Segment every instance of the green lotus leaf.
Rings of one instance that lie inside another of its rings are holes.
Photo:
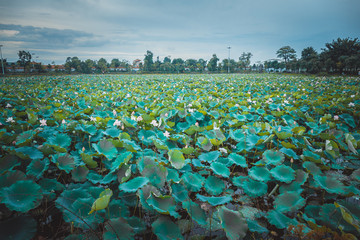
[[[246,144],[249,146],[254,147],[254,146],[259,144],[261,139],[258,135],[254,134],[248,134],[246,138]]]
[[[330,193],[337,194],[345,195],[346,193],[346,187],[335,177],[331,175],[324,176],[320,175],[315,175],[314,178],[315,182],[322,188],[328,192]]]
[[[257,181],[256,180],[248,179],[248,180],[243,182],[243,187],[245,194],[246,194],[251,197],[258,197],[262,196],[266,194],[268,190],[268,186],[266,183]]]
[[[26,175],[22,172],[18,170],[14,170],[16,171],[9,171],[2,175],[0,175],[0,188],[7,187],[11,186],[12,185],[18,181],[25,180],[26,180]]]
[[[190,155],[191,154],[196,150],[192,147],[185,147],[187,148],[182,148],[180,151],[184,154]]]
[[[71,139],[68,135],[64,133],[59,133],[61,134],[57,134],[54,136],[49,137],[47,144],[54,146],[59,146],[57,147],[63,148],[65,149],[71,145]]]
[[[204,177],[197,173],[193,173],[187,172],[183,174],[181,178],[183,179],[184,183],[188,190],[194,192],[198,192],[201,188],[204,183],[205,179]]]
[[[80,130],[91,135],[92,136],[96,135],[97,131],[97,130],[96,126],[92,125],[79,125],[74,129],[79,130]]]
[[[198,199],[203,202],[208,202],[210,205],[215,206],[222,205],[227,203],[231,201],[232,199],[231,195],[220,196],[218,197],[213,196],[209,197],[198,194],[196,194],[197,199]]]
[[[213,146],[213,145],[209,139],[201,136],[197,139],[197,145],[201,147],[202,149],[206,151],[210,151]]]
[[[235,164],[244,168],[247,168],[248,167],[247,163],[246,158],[238,154],[234,153],[230,153],[228,157],[229,161],[234,164]]]
[[[55,179],[44,178],[39,181],[39,184],[42,188],[44,194],[51,194],[55,191],[60,192],[58,191],[63,191],[64,187],[64,186]]]
[[[299,157],[292,149],[286,148],[281,148],[280,151],[281,152],[290,157],[294,159],[299,159]]]
[[[113,218],[108,221],[105,225],[106,230],[103,235],[103,239],[105,240],[118,239],[130,240],[134,239],[135,234],[134,230],[124,218],[120,217],[118,218]]]
[[[50,163],[48,159],[46,158],[42,160],[36,159],[37,160],[32,160],[30,164],[27,167],[27,175],[37,180],[37,179],[41,178],[43,173],[48,169]]]
[[[31,159],[35,160],[38,159],[42,159],[44,157],[43,153],[36,148],[34,147],[22,147],[14,149],[18,153],[19,153],[23,154]],[[20,157],[22,157],[21,155]]]
[[[224,230],[228,239],[241,239],[245,237],[248,229],[248,227],[247,223],[245,219],[240,212],[231,210],[225,207],[226,206],[221,206],[218,210],[219,219],[220,219],[222,227]]]
[[[296,181],[294,181],[289,184],[285,184],[281,185],[281,186],[279,190],[280,194],[287,192],[291,192],[292,191],[300,193],[301,193],[305,190],[301,187],[301,184],[295,180]]]
[[[179,218],[180,216],[176,211],[176,203],[175,199],[171,196],[170,195],[160,196],[156,196],[152,191],[149,197],[146,201],[146,202],[158,212],[162,214],[170,215],[176,218]]]
[[[282,152],[274,150],[266,150],[263,154],[263,158],[266,162],[268,164],[275,165],[279,165],[283,163],[285,158],[284,154]]]
[[[356,128],[356,124],[354,119],[353,116],[352,116],[348,114],[343,114],[339,116],[340,118],[344,119],[344,120],[350,127],[355,128]]]
[[[113,194],[112,190],[111,190],[107,188],[108,189],[106,189],[100,193],[99,197],[96,199],[92,205],[91,210],[88,214],[92,214],[94,211],[98,211],[104,209],[108,207],[110,200],[110,199]]]
[[[211,168],[215,174],[220,175],[227,178],[230,176],[230,171],[228,167],[226,167],[226,165],[219,162],[212,162],[210,166],[210,170]]]
[[[354,138],[350,133],[346,133],[345,136],[345,140],[347,144],[350,151],[356,155],[358,155],[359,154],[357,150],[356,151],[357,146],[357,142]]]
[[[201,225],[207,225],[207,217],[205,212],[199,205],[195,203],[190,200],[186,200],[188,201],[183,201],[182,204],[183,208],[187,210],[188,213],[194,221]]]
[[[178,171],[174,169],[168,168],[167,171],[168,171],[167,180],[169,182],[173,182],[177,183],[182,179],[180,179]]]
[[[275,208],[277,210],[280,212],[293,212],[301,208],[305,205],[306,201],[305,199],[300,196],[300,193],[292,191],[288,192],[285,192],[277,196],[274,202]]]
[[[6,220],[0,222],[0,235],[4,240],[7,239],[12,239],[31,240],[36,235],[37,231],[37,222],[31,217],[27,215],[19,215],[21,216],[16,216]]]
[[[213,162],[217,160],[221,155],[220,151],[213,151],[206,153],[202,153],[199,157],[198,156],[199,160],[206,162]]]
[[[115,138],[119,137],[119,136],[121,132],[118,128],[114,127],[110,127],[105,130],[107,131],[104,131],[104,134],[113,138]]]
[[[22,180],[24,181],[19,181],[9,187],[4,187],[0,193],[0,197],[1,203],[3,203],[11,210],[25,213],[26,212],[40,205],[42,197],[42,192],[40,186],[34,182],[30,180]]]
[[[172,191],[172,195],[175,199],[176,201],[181,202],[187,201],[189,198],[188,194],[189,194],[187,190],[183,184],[181,183],[173,183],[171,186]]]
[[[268,182],[271,178],[270,171],[265,167],[260,167],[254,166],[256,167],[252,167],[249,171],[249,175],[252,179],[264,182]]]
[[[117,171],[118,181],[119,183],[123,183],[127,181],[132,175],[131,166],[127,164],[125,164]]]
[[[122,153],[116,157],[116,159],[112,162],[110,170],[110,172],[113,172],[119,169],[124,165],[122,164],[127,164],[133,156],[133,153],[128,151],[127,151],[123,153]]]
[[[145,177],[137,177],[119,185],[119,189],[125,192],[135,192],[140,188],[147,184],[149,181],[149,179]]]
[[[300,169],[299,169],[295,171],[295,181],[299,183],[301,185],[302,185],[307,181],[308,177],[309,174]]]
[[[75,168],[75,161],[73,157],[70,154],[66,153],[58,153],[60,154],[52,155],[52,162],[54,162],[60,170],[64,170],[67,174],[68,173]]]
[[[1,175],[6,172],[10,171],[14,168],[22,164],[19,162],[19,158],[15,155],[10,155],[10,154],[5,156],[1,158],[0,159],[0,175]]]
[[[360,181],[360,169],[358,169],[354,171],[353,172],[351,175],[351,177],[355,180]]]
[[[208,194],[209,193],[211,195],[217,195],[221,194],[224,190],[225,189],[225,185],[224,181],[216,177],[211,175],[212,176],[208,176],[205,182],[204,187]]]
[[[164,216],[160,216],[157,220],[152,223],[153,232],[154,232],[157,237],[161,240],[168,240],[172,239],[176,240],[180,240],[184,239],[179,228],[177,224],[176,224],[168,217]]]
[[[248,180],[248,177],[243,176],[239,176],[237,177],[233,177],[232,181],[235,186],[239,187],[243,187],[244,182]]]
[[[143,144],[147,146],[151,145],[153,142],[152,137],[156,137],[156,133],[154,131],[141,129],[138,134],[138,139],[140,139]]]
[[[76,182],[84,182],[86,179],[88,172],[89,174],[89,169],[85,166],[79,166],[77,167],[71,171],[72,177],[72,179]]]
[[[247,206],[243,205],[239,210],[240,213],[247,219],[255,220],[257,216],[258,217],[262,212],[262,211],[254,207]]]
[[[127,139],[121,139],[122,143],[123,143],[125,148],[129,151],[133,152],[137,152],[137,151],[141,150],[141,147],[138,145],[133,141],[131,141]]]
[[[159,188],[165,187],[164,186],[168,172],[167,174],[167,168],[161,165],[146,165],[143,170],[142,169],[141,175],[145,177],[155,186]]]
[[[294,127],[292,130],[293,133],[297,135],[303,135],[305,133],[306,129],[306,128],[302,126],[297,126],[299,127]]]
[[[250,232],[267,233],[269,232],[269,230],[258,223],[258,221],[250,219],[246,219],[248,226]]]
[[[275,131],[276,136],[280,139],[282,140],[292,137],[292,133],[283,131],[284,132],[281,132]]]
[[[160,195],[160,191],[155,187],[150,184],[146,185],[137,191],[137,195],[139,198],[142,208],[146,209],[147,210],[152,211],[154,210],[152,206],[150,206],[147,202],[147,200],[150,196],[151,192],[152,192],[157,195]],[[175,196],[174,197],[175,199]]]
[[[93,143],[92,145],[95,150],[100,154],[104,155],[108,160],[111,160],[116,157],[116,156],[118,152],[113,143],[105,139],[103,139],[97,144]]]
[[[97,228],[99,224],[103,223],[104,221],[103,217],[99,214],[87,214],[91,211],[91,207],[92,205],[94,200],[91,196],[87,198],[81,198],[75,199],[71,199],[72,204],[67,209],[63,209],[63,217],[65,221],[74,225],[74,227],[80,228],[84,230],[95,229]]]
[[[276,167],[270,170],[271,175],[277,180],[278,180],[282,182],[289,183],[295,179],[295,172],[291,167],[284,165],[279,165],[281,166],[276,166]]]
[[[313,175],[321,175],[322,173],[321,169],[313,162],[308,161],[304,161],[306,162],[302,162],[304,163],[302,164],[304,168],[308,170],[308,172],[312,174]]]
[[[286,216],[280,212],[276,210],[270,210],[266,216],[267,220],[268,218],[269,223],[273,225],[279,229],[284,229],[288,227],[289,225],[293,225],[295,226],[297,225],[297,221]]]
[[[305,159],[316,163],[321,163],[321,156],[317,154],[307,150],[304,150],[303,153],[303,157],[304,155]]]
[[[25,145],[29,143],[32,139],[36,133],[35,131],[31,130],[27,131],[26,131],[17,136],[16,141],[16,145]]]
[[[176,169],[180,169],[184,167],[185,163],[185,159],[181,151],[176,149],[172,150],[171,150],[168,152],[169,160],[172,166]]]
[[[80,155],[83,162],[90,168],[96,168],[97,166],[97,162],[93,160],[93,156],[89,155],[85,153],[81,153]]]

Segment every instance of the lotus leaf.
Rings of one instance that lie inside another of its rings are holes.
[[[182,169],[185,164],[185,159],[181,151],[176,149],[175,150],[171,150],[168,152],[169,158],[169,160],[172,166],[176,169]]]
[[[315,182],[322,188],[328,192],[331,193],[336,194],[340,194],[345,195],[346,193],[346,187],[337,179],[334,176],[330,175],[325,176],[321,175],[315,175],[314,178]]]
[[[192,218],[194,221],[201,225],[207,225],[207,219],[205,211],[197,204],[191,201],[192,200],[186,200],[188,201],[183,201],[182,205],[184,209],[186,209],[188,213]]]
[[[279,165],[281,166],[276,166],[276,167],[270,170],[271,175],[277,180],[278,180],[282,182],[289,183],[295,179],[295,172],[291,167],[284,165]]]
[[[211,195],[218,195],[222,193],[224,191],[225,187],[224,181],[214,176],[208,176],[205,182],[204,187],[208,194],[209,193]]]
[[[43,153],[39,151],[39,150],[34,147],[21,147],[14,150],[18,153],[24,154],[24,155],[29,157],[29,158],[34,160],[38,159],[42,159],[44,155],[43,154]]]
[[[61,154],[52,155],[52,162],[55,163],[60,170],[64,170],[67,173],[71,173],[69,172],[75,168],[75,161],[73,157],[67,153],[59,153]]]
[[[159,188],[163,187],[165,183],[167,177],[168,171],[167,173],[167,168],[161,165],[146,165],[143,170],[142,169],[141,175],[145,177],[155,186]]]
[[[209,197],[198,194],[196,194],[196,196],[200,201],[207,202],[211,205],[214,206],[222,205],[227,203],[231,201],[232,199],[233,198],[229,195],[221,196],[217,197],[211,196],[213,197]]]
[[[149,182],[149,179],[145,177],[137,177],[119,185],[119,189],[122,191],[127,192],[136,192],[137,190],[145,185]]]
[[[228,157],[229,161],[234,164],[235,164],[244,168],[247,168],[248,167],[247,162],[245,158],[245,157],[242,156],[238,154],[234,153],[230,153]]]
[[[293,212],[301,208],[305,205],[306,202],[305,199],[300,196],[300,193],[292,191],[288,192],[285,192],[277,196],[274,202],[275,208],[277,210],[280,212]]]
[[[355,180],[359,181],[360,183],[360,169],[358,169],[354,171],[353,172],[351,175],[351,177]]]
[[[175,199],[171,196],[167,195],[163,196],[156,196],[152,191],[149,197],[146,201],[149,205],[149,206],[153,207],[156,211],[162,214],[170,215],[176,218],[179,218],[180,216],[176,211],[176,203]]]
[[[281,148],[280,151],[281,152],[290,157],[294,159],[299,159],[299,157],[292,149],[286,148]]]
[[[219,219],[220,219],[222,227],[224,230],[228,239],[240,239],[244,238],[248,229],[248,227],[247,223],[245,219],[240,212],[231,210],[225,207],[226,206],[221,206],[218,210]]]
[[[206,162],[213,162],[217,160],[221,155],[220,151],[211,151],[213,152],[203,153],[198,157],[199,159],[200,160]]]
[[[174,197],[176,201],[181,202],[187,201],[189,198],[188,194],[189,194],[187,190],[183,184],[181,183],[175,183],[171,185],[172,192],[172,196]]]
[[[150,196],[151,192],[152,192],[157,195],[160,195],[160,191],[156,188],[150,184],[143,186],[137,193],[138,198],[139,197],[141,205],[144,209],[151,210],[153,210],[153,206],[152,208],[146,201]],[[176,199],[175,195],[174,198]]]
[[[308,161],[304,161],[306,162],[302,162],[304,163],[302,164],[304,168],[308,170],[308,172],[312,174],[313,175],[321,175],[322,173],[321,169],[313,162]]]
[[[230,176],[230,171],[228,167],[226,167],[226,165],[219,162],[212,162],[210,166],[210,170],[211,168],[215,174],[220,175],[227,178],[228,177]]]
[[[92,145],[95,150],[100,154],[104,155],[108,160],[111,160],[115,158],[118,152],[117,150],[111,142],[105,139],[103,140],[102,140],[97,144],[93,143]]]
[[[26,212],[40,205],[42,197],[42,192],[40,186],[34,182],[30,180],[21,180],[23,181],[18,181],[9,187],[4,187],[0,193],[0,197],[1,203],[3,203],[11,210],[25,213]]]
[[[257,166],[253,167],[249,170],[249,175],[252,179],[260,181],[267,182],[271,179],[271,176],[269,170],[265,167],[255,167]]]
[[[263,158],[266,162],[268,164],[275,165],[279,165],[283,163],[285,158],[284,154],[282,152],[274,150],[266,150],[263,154]]]
[[[193,173],[187,172],[183,174],[181,178],[182,178],[187,189],[193,192],[198,192],[204,184],[205,178],[203,177],[199,174],[197,173]]]
[[[0,222],[0,236],[2,236],[2,239],[12,239],[31,240],[36,235],[37,229],[37,222],[31,217],[27,215],[19,215],[21,216],[16,216],[6,220]]]
[[[246,179],[248,180],[243,182],[243,187],[244,191],[248,196],[253,197],[257,197],[262,196],[266,194],[268,189],[268,185],[265,183],[250,179]]]
[[[59,147],[65,149],[71,145],[71,138],[66,134],[57,134],[54,136],[49,137],[48,141],[47,142],[48,144]]]
[[[127,151],[118,155],[114,161],[112,162],[110,171],[113,172],[121,168],[123,164],[127,164],[132,157],[133,157],[133,153],[128,151]]]
[[[250,219],[246,219],[248,226],[250,232],[267,233],[269,232],[268,229],[259,224],[258,221]]]
[[[26,131],[17,136],[16,141],[16,145],[25,145],[29,143],[32,139],[36,133],[35,131],[31,130],[27,131]]]
[[[297,221],[286,216],[280,212],[276,210],[272,210],[270,211],[269,211],[266,217],[268,219],[269,223],[273,225],[279,229],[284,229],[288,227],[289,225],[293,225],[295,226],[297,225]]]
[[[244,182],[248,180],[248,177],[242,176],[237,176],[239,177],[234,177],[232,180],[233,184],[238,187],[243,187]]]
[[[98,197],[92,205],[91,210],[88,214],[90,214],[94,212],[94,211],[98,211],[104,209],[108,207],[110,200],[110,199],[113,194],[112,190],[108,189],[105,189],[104,191],[100,193],[99,198]]]
[[[37,179],[41,178],[43,173],[48,169],[50,163],[48,159],[46,158],[42,160],[37,159],[37,160],[30,161],[32,162],[27,166],[27,175],[35,179]]]
[[[179,240],[184,239],[179,228],[177,224],[176,224],[168,217],[164,216],[160,216],[156,221],[152,223],[152,225],[153,231],[160,240],[167,240],[174,239]]]
[[[179,174],[177,170],[169,168],[167,168],[168,173],[167,176],[167,181],[169,182],[173,181],[172,182],[178,183],[180,180]]]

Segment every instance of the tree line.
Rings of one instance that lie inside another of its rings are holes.
[[[154,55],[149,49],[141,61],[135,61],[132,64],[128,61],[115,58],[108,63],[106,59],[101,58],[97,61],[89,59],[83,61],[76,57],[68,57],[64,64],[64,71],[68,73],[74,72],[81,73],[105,73],[119,70],[123,72],[138,71],[145,73],[163,73],[206,72],[220,73],[223,72],[245,72],[256,71],[260,72],[265,71],[275,71],[299,73],[307,73],[314,74],[322,72],[342,74],[358,74],[360,70],[360,43],[358,38],[343,38],[345,39],[338,38],[330,43],[326,43],[319,54],[313,47],[304,48],[301,53],[301,57],[297,58],[296,52],[291,46],[284,46],[277,50],[276,55],[279,59],[269,60],[262,63],[258,62],[251,64],[252,53],[248,52],[243,52],[237,61],[234,59],[224,59],[220,61],[216,54],[213,54],[211,59],[207,61],[202,58],[198,59],[189,59],[175,58],[171,60],[170,56],[165,57],[161,62],[158,56],[154,61]],[[36,68],[39,72],[43,71],[47,68],[52,69],[51,65],[38,66],[38,64],[31,66],[32,55],[28,52],[22,50],[18,52],[19,59],[17,64],[25,69]]]

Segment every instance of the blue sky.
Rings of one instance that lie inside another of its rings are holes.
[[[360,0],[354,0],[211,0],[56,0],[0,0],[0,42],[4,58],[14,62],[18,59],[17,52],[21,49],[34,53],[35,59],[47,64],[53,61],[57,64],[65,63],[66,57],[78,56],[82,61],[88,58],[96,60],[104,56],[109,62],[113,58],[125,59],[131,62],[137,58],[142,59],[148,49],[161,59],[171,55],[171,59],[180,57],[184,59],[192,58],[209,60],[215,52],[220,59],[228,58],[227,46],[231,46],[231,57],[237,61],[242,52],[252,52],[251,63],[276,58],[276,52],[280,47],[288,45],[294,48],[300,58],[302,49],[312,45],[319,53],[326,43],[338,38],[360,37]]]

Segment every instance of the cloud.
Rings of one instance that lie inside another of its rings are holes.
[[[59,29],[42,27],[27,26],[7,24],[0,24],[0,36],[3,41],[20,42],[28,48],[56,49],[63,49],[75,47],[80,47],[103,46],[106,42],[95,35],[91,33],[80,31],[68,29]]]

